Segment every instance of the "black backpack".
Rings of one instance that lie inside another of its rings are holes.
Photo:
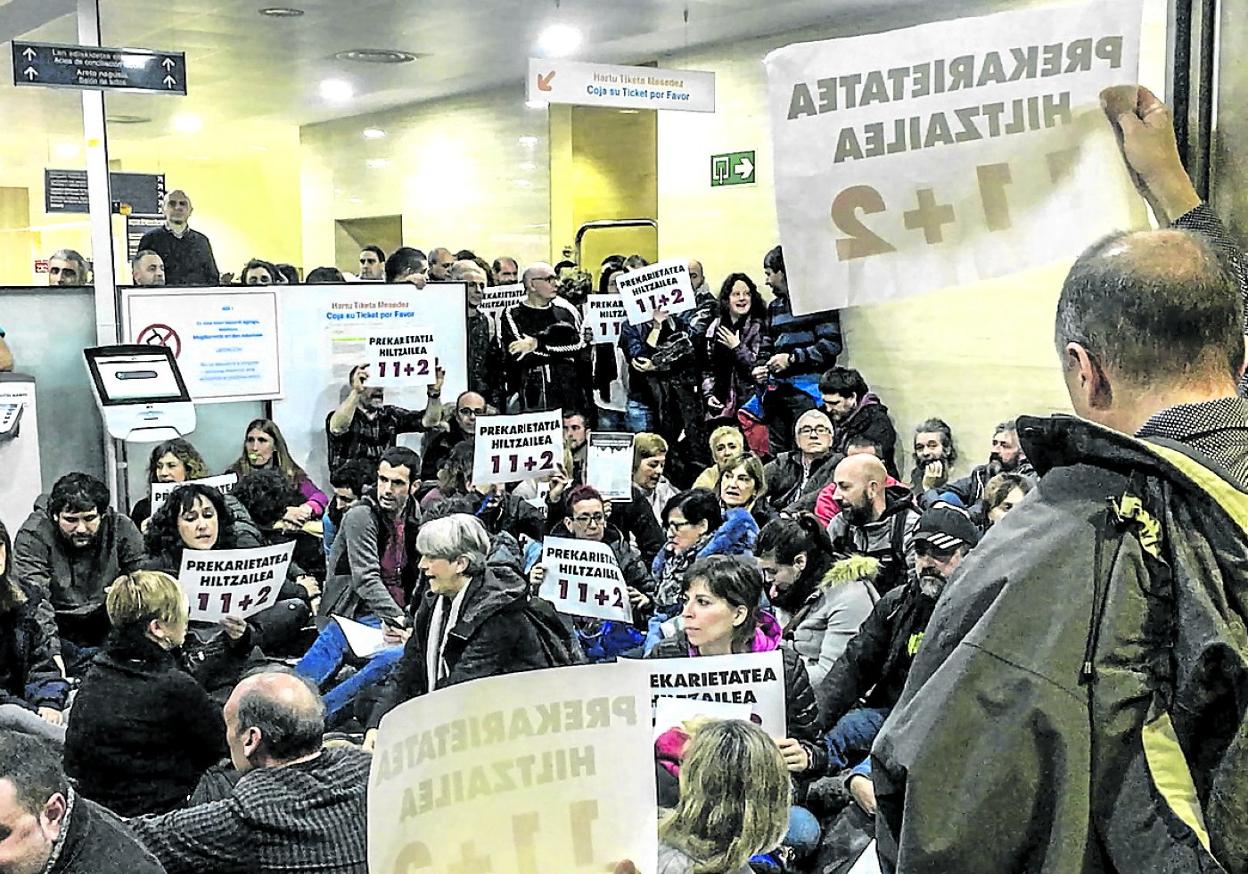
[[[549,602],[531,595],[527,600],[523,614],[531,624],[541,647],[548,667],[555,667],[584,664],[588,661],[576,632],[569,620],[559,614]]]

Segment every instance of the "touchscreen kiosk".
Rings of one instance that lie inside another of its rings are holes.
[[[84,349],[84,355],[94,394],[108,431],[113,438],[138,442],[157,442],[190,433],[196,426],[195,408],[176,363],[172,349],[161,346],[135,345],[118,345]]]

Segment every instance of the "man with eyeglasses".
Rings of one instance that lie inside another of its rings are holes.
[[[464,283],[466,291],[468,388],[486,398],[492,398],[497,390],[497,375],[499,354],[492,321],[480,310],[487,282],[487,274],[474,260],[459,260],[452,265],[449,276],[451,281]]]
[[[458,395],[453,404],[442,404],[431,401],[425,415],[424,423],[427,433],[422,448],[421,478],[425,480],[436,480],[438,471],[450,456],[453,449],[462,442],[474,438],[478,418],[495,412],[482,395],[469,389]],[[439,371],[438,379],[430,390],[431,398],[435,396],[434,390],[440,392],[445,373]]]
[[[836,467],[845,455],[833,451],[833,425],[827,415],[818,410],[808,410],[799,417],[795,425],[796,450],[781,453],[764,467],[768,489],[766,500],[775,512],[792,511],[796,502],[806,498],[812,507],[817,492],[833,480]]]
[[[547,263],[537,263],[527,268],[521,277],[528,297],[506,311],[502,320],[501,337],[505,366],[512,394],[508,404],[509,412],[528,412],[564,408],[587,409],[589,404],[586,388],[590,383],[587,372],[587,346],[584,340],[579,310],[558,298],[556,271]]]
[[[361,281],[372,281],[383,282],[385,278],[385,268],[386,256],[384,251],[376,245],[366,245],[359,253],[359,271],[358,276]]]

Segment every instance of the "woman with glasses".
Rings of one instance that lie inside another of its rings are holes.
[[[718,315],[706,332],[706,353],[702,375],[702,390],[708,424],[735,424],[738,410],[757,393],[757,384],[752,375],[763,340],[766,321],[766,304],[752,279],[744,273],[731,273],[724,279],[718,299]]]
[[[782,631],[776,618],[763,607],[763,578],[752,559],[719,555],[698,560],[687,569],[682,590],[683,631],[657,645],[647,656],[651,658],[678,658],[765,652],[781,649],[783,658],[787,737],[775,741],[791,776],[801,775],[802,783],[826,771],[827,754],[818,741],[819,708],[804,663],[793,650],[781,647]],[[817,847],[820,829],[812,813],[795,805],[790,812],[790,824],[784,843],[802,856]]]
[[[769,491],[767,502],[774,512],[794,511],[800,508],[793,506],[800,501],[812,502],[820,489],[832,482],[835,469],[844,456],[833,450],[834,431],[832,422],[822,410],[808,410],[797,419],[794,433],[796,450],[781,453],[765,466],[765,472]]]

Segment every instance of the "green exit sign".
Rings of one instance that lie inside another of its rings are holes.
[[[755,182],[756,167],[755,162],[755,150],[715,155],[711,156],[711,187],[734,185],[751,184]]]

